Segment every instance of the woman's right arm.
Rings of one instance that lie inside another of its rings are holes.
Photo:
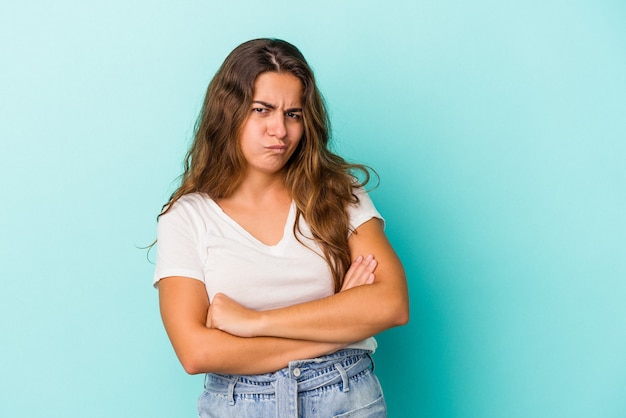
[[[291,360],[312,358],[331,353],[346,346],[340,343],[315,342],[271,337],[259,337],[247,338],[237,337],[222,331],[205,327],[209,303],[204,283],[192,278],[174,276],[161,279],[158,285],[161,316],[168,336],[183,367],[187,373],[194,374],[210,372],[232,374],[256,374],[272,372],[287,366]]]
[[[289,361],[316,357],[331,353],[345,346],[341,343],[322,343],[273,337],[245,338],[235,336],[206,326],[209,302],[204,282],[193,278],[178,276],[169,276],[160,279],[158,283],[160,309],[164,326],[175,351],[184,369],[190,374],[210,372],[233,374],[256,374],[276,371],[288,365]],[[194,199],[190,200],[181,199],[166,213],[159,218],[158,227],[158,245],[157,268],[158,274],[174,271],[194,271],[201,275],[202,261],[197,257],[199,223],[202,226],[203,218],[194,205]]]

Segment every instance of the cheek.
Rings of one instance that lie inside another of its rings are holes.
[[[298,135],[293,141],[293,155],[298,154],[302,152],[302,148],[304,145],[304,141],[302,138],[302,134]]]
[[[292,138],[293,141],[296,142],[300,141],[301,137],[302,137],[304,132],[304,128],[302,124],[293,127],[291,134]]]
[[[263,131],[261,127],[257,124],[248,123],[244,127],[241,132],[240,138],[240,144],[245,145],[252,146],[256,142],[263,136]]]
[[[293,145],[292,145],[294,150],[300,147],[302,140],[302,131],[297,131],[299,132],[294,132],[294,134],[291,141]]]

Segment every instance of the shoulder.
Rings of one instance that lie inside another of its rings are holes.
[[[179,199],[172,203],[170,205],[165,212],[160,216],[159,221],[163,219],[172,218],[187,214],[187,215],[195,213],[202,213],[210,210],[211,206],[215,204],[213,200],[206,194],[194,192],[183,195]]]
[[[207,195],[202,193],[190,193],[182,196],[177,200],[159,217],[158,222],[159,230],[168,229],[187,229],[192,230],[205,229],[200,227],[210,223],[210,220],[215,218],[216,203]]]
[[[380,218],[384,223],[384,219],[376,208],[368,192],[362,187],[353,187],[353,193],[357,200],[357,201],[348,205],[347,209],[350,220],[350,229],[354,230],[367,221],[373,218]]]
[[[362,199],[367,199],[365,200],[371,201],[371,199],[368,192],[364,187],[360,186],[361,187],[353,187],[352,192],[354,196],[356,196],[359,201]]]
[[[187,208],[203,208],[210,205],[214,202],[209,196],[203,193],[195,192],[193,193],[189,193],[182,196],[175,202],[172,205],[171,210],[183,210]]]
[[[353,187],[352,193],[356,200],[348,205],[348,210],[368,210],[375,209],[374,204],[367,190],[363,187]]]

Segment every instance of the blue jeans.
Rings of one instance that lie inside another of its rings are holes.
[[[285,368],[272,373],[256,375],[239,375],[207,374],[205,380],[205,389],[198,401],[199,418],[223,417],[243,418],[248,417],[307,418],[311,417],[330,418],[386,418],[386,407],[379,381],[373,372],[373,363],[368,351],[355,349],[348,349],[315,359],[293,361]]]

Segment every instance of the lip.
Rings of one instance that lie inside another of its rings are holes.
[[[265,148],[274,151],[284,151],[288,148],[287,147],[286,145],[270,145],[272,146],[268,146]]]

